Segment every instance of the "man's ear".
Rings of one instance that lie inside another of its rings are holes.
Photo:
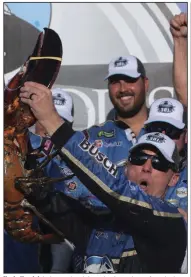
[[[169,187],[171,187],[175,186],[179,179],[180,175],[179,173],[174,173],[171,178],[168,184]]]
[[[149,80],[146,76],[144,79],[145,85],[145,93],[147,93],[149,88]]]
[[[186,129],[185,138],[185,142],[187,145],[188,141],[188,134]]]
[[[128,167],[129,163],[130,162],[126,161],[124,166],[125,166],[124,172],[125,176],[128,176]]]

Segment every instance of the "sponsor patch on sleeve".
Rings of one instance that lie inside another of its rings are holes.
[[[180,198],[188,197],[187,196],[187,188],[183,187],[181,187],[177,189],[176,192],[177,196]]]
[[[77,184],[73,181],[72,181],[68,183],[67,182],[67,186],[68,190],[73,191],[77,188]]]

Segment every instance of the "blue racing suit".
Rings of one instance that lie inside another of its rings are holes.
[[[129,272],[129,267],[127,261],[133,260],[130,271],[133,272],[138,272],[135,260],[137,252],[136,253],[132,236],[123,232],[113,232],[112,230],[101,228],[97,228],[92,231],[87,248],[85,253],[78,253],[78,248],[76,249],[74,257],[74,272],[82,272],[84,265],[84,258],[88,258],[88,264],[90,267],[92,261],[100,264],[102,259],[100,258],[106,259],[106,256],[112,260],[108,261],[108,265],[111,261],[113,265],[113,272],[117,271],[120,272]],[[94,143],[100,151],[104,154],[114,163],[122,167],[127,158],[130,147],[136,142],[136,138],[129,127],[123,122],[115,120],[113,121],[110,120],[98,126],[94,126],[84,132],[85,137],[92,143]],[[96,206],[96,213],[105,213],[109,209],[91,193],[89,191],[80,181],[77,177],[73,177],[73,178],[65,182],[65,186],[60,182],[54,185],[55,191],[61,191],[66,195],[75,199],[79,199],[84,205],[92,209]],[[71,170],[66,165],[66,164],[59,159],[54,159],[63,175],[67,176],[72,174]],[[51,163],[52,166],[47,167],[47,175],[54,177],[59,177],[61,173],[57,170],[56,166]],[[146,132],[142,129],[138,137],[138,138]],[[136,265],[134,269],[132,265]],[[111,266],[109,271],[111,273]]]
[[[120,272],[129,272],[128,263],[125,261],[133,261],[131,266],[131,272],[138,272],[135,260],[137,252],[136,253],[132,236],[123,232],[113,232],[112,230],[101,228],[97,228],[92,231],[87,248],[85,253],[78,253],[78,247],[74,256],[74,272],[82,272],[84,265],[84,258],[89,258],[85,263],[91,266],[91,262],[102,263],[102,258],[105,259],[109,257],[112,260],[107,263],[113,262],[113,272],[117,271]],[[136,142],[136,137],[131,131],[125,123],[116,120],[112,121],[110,120],[99,126],[94,126],[84,132],[85,137],[92,143],[94,142],[97,147],[113,162],[122,167],[127,158],[130,147]],[[72,198],[81,200],[79,201],[93,210],[96,205],[96,212],[102,214],[107,212],[108,208],[91,193],[89,191],[80,181],[75,175],[73,178],[66,181],[64,187],[62,182],[56,183],[54,184],[55,191],[59,191],[64,192],[64,194]],[[56,158],[47,165],[46,170],[46,175],[53,177],[68,176],[72,174],[71,170],[66,165],[60,158]],[[33,147],[38,148],[42,142],[39,136],[32,135]],[[52,153],[54,149],[52,144],[50,144],[46,154]],[[142,129],[138,137],[144,134],[144,129]],[[111,272],[111,266],[108,272]],[[135,264],[135,268],[132,267]]]
[[[4,273],[20,274],[33,273],[41,273],[41,270],[38,259],[38,245],[36,244],[24,243],[19,242],[12,237],[5,231],[4,232]]]
[[[90,141],[86,138],[82,132],[78,132],[74,133],[65,123],[54,134],[51,138],[53,142],[62,152],[67,162],[74,172],[90,191],[95,195],[110,209],[117,219],[117,227],[121,230],[127,232],[132,235],[142,268],[143,272],[147,273],[172,272],[179,272],[184,258],[186,246],[186,230],[184,222],[177,210],[174,206],[158,198],[149,196],[144,192],[135,184],[127,180],[123,172],[123,168],[119,168]],[[95,266],[98,264],[95,261]]]
[[[73,249],[72,245],[69,245],[65,242],[61,242],[63,243],[43,246],[41,244],[41,262],[46,274],[46,271],[54,273],[66,273],[69,268],[70,268],[72,255],[73,253]],[[52,142],[51,142],[50,138],[46,137],[42,137],[38,135],[31,132],[30,133],[30,139],[32,146],[33,149],[39,149],[40,152],[44,154],[44,157],[38,159],[39,162],[41,162],[49,155],[54,153],[55,149]],[[48,163],[44,169],[44,175],[53,178],[58,176],[57,171],[57,167],[58,169],[57,163],[58,165],[60,160],[58,159],[55,167],[54,159]],[[54,195],[52,195],[53,190],[51,186],[49,192],[49,196],[50,198]],[[41,226],[41,228],[43,228],[45,232],[46,231],[45,226]],[[55,182],[54,185],[58,184],[59,185],[60,184]],[[60,256],[62,255],[66,256],[64,257]]]
[[[130,235],[123,232],[115,232],[111,230],[102,228],[97,228],[92,231],[87,247],[86,253],[78,253],[78,248],[76,249],[74,257],[74,272],[82,272],[84,265],[84,259],[89,258],[87,262],[91,267],[91,262],[96,260],[100,265],[102,257],[105,259],[109,257],[112,260],[108,262],[108,265],[111,261],[113,265],[113,272],[117,271],[120,272],[129,272],[129,269],[125,269],[126,265],[126,258],[130,259],[137,254],[134,247],[134,243],[132,238]],[[89,129],[84,131],[84,136],[97,146],[101,152],[107,156],[110,160],[118,166],[122,167],[127,159],[128,153],[131,146],[136,142],[136,138],[129,127],[123,122],[110,120],[98,126],[94,126]],[[87,207],[93,210],[96,205],[96,213],[101,213],[99,214],[107,213],[108,208],[100,201],[81,183],[77,177],[75,177],[70,180],[66,181],[63,187],[63,183],[59,183],[55,186],[55,190],[61,191],[66,195],[79,200]],[[65,174],[71,174],[71,171],[67,168],[65,163],[57,160],[62,173]],[[144,129],[142,129],[139,136],[144,135]],[[131,265],[131,272],[137,271],[137,267],[135,270]],[[49,171],[50,177],[54,176],[54,173]],[[108,272],[112,272],[111,266]],[[135,260],[132,264],[135,264]]]
[[[182,167],[180,171],[180,176],[178,182],[175,186],[169,188],[165,196],[165,200],[166,200],[174,205],[174,206],[179,207],[186,211],[188,210],[188,200],[187,177],[187,161],[185,157],[184,160],[182,162]]]

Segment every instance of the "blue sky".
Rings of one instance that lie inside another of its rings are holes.
[[[35,27],[41,31],[44,27],[48,27],[49,25],[50,18],[51,4],[49,3],[6,3],[12,13],[30,23],[35,26]]]
[[[183,12],[187,12],[187,3],[177,3],[177,4],[181,10]]]

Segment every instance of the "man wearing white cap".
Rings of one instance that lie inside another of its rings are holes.
[[[111,61],[108,74],[106,78],[108,78],[108,85],[110,98],[117,112],[115,120],[106,122],[99,126],[94,126],[85,132],[85,135],[91,143],[95,143],[99,148],[100,151],[105,155],[114,163],[119,165],[119,166],[124,164],[130,148],[135,144],[137,140],[145,131],[143,128],[144,124],[148,117],[148,111],[145,103],[145,99],[149,83],[143,64],[135,57],[130,55],[124,57],[120,56]],[[120,272],[126,272],[125,260],[129,257],[129,249],[134,249],[132,238],[128,236],[126,240],[121,235],[118,240],[118,235],[114,232],[106,232],[110,239],[116,242],[115,244],[111,245],[107,253],[106,251],[107,241],[101,236],[99,240],[96,238],[98,230],[94,230],[91,237],[90,244],[92,243],[92,247],[88,248],[87,256],[107,254],[113,253],[113,258],[119,261],[121,256],[123,261],[124,267],[120,269]],[[40,105],[46,113],[46,118],[50,118],[50,114],[54,116],[49,121],[49,124],[54,132],[56,124],[59,119],[55,116],[54,111],[51,106],[47,103],[46,98],[49,94],[49,90],[46,88],[42,90],[42,86],[37,91],[38,84],[32,87],[27,83],[25,83],[20,95],[22,101],[32,106],[34,110],[38,109],[37,105]],[[75,188],[68,191],[71,196],[78,199],[79,195],[81,192],[81,185],[75,184]],[[93,201],[87,190],[83,200],[91,207]],[[29,97],[31,92],[35,93],[32,100]],[[134,251],[132,255],[136,255],[136,251]],[[39,95],[39,91],[41,91],[41,96]],[[99,207],[102,207],[101,202]],[[44,102],[41,101],[40,96]]]
[[[66,273],[69,269],[71,265],[71,260],[74,249],[72,243],[70,246],[67,242],[63,242],[59,244],[41,245],[41,263],[44,274],[49,272],[53,273]],[[71,96],[64,90],[60,88],[52,88],[52,94],[53,100],[56,110],[61,117],[72,126],[73,122],[73,101]],[[33,149],[39,149],[44,153],[45,157],[38,160],[41,161],[48,155],[52,153],[55,149],[42,125],[37,121],[33,127],[29,128],[35,132],[30,134],[30,138],[32,145]],[[45,169],[45,172],[49,177],[50,173],[49,171],[53,169],[51,166],[52,162],[50,162]],[[56,159],[57,163],[60,163],[60,159]],[[41,227],[45,228],[46,231],[46,226]]]
[[[77,175],[84,183],[86,187],[104,203],[105,203],[117,218],[118,226],[130,233],[133,237],[135,243],[135,247],[144,273],[157,273],[161,272],[166,273],[179,272],[184,258],[186,247],[186,231],[183,221],[178,223],[180,214],[175,214],[176,208],[163,200],[164,198],[167,186],[171,186],[175,185],[178,179],[179,158],[180,159],[176,145],[169,137],[164,134],[158,133],[149,133],[142,136],[134,146],[130,149],[129,162],[126,168],[126,175],[130,181],[128,181],[123,173],[123,169],[120,169],[105,157],[101,156],[97,147],[85,138],[82,132],[72,132],[64,123],[54,133],[51,138],[54,143],[63,153]],[[178,231],[175,227],[180,228]],[[178,227],[179,223],[182,227]]]
[[[186,232],[184,223],[182,219],[178,220],[181,215],[177,213],[177,209],[172,205],[162,200],[164,198],[166,186],[176,184],[178,177],[177,172],[179,168],[179,156],[175,142],[165,135],[160,133],[152,133],[146,134],[139,139],[138,143],[131,147],[129,159],[130,163],[136,166],[136,170],[128,166],[126,171],[130,179],[138,184],[138,186],[125,179],[123,168],[118,168],[114,162],[109,159],[107,155],[100,150],[83,132],[74,132],[59,116],[54,109],[49,90],[45,87],[42,91],[35,90],[36,96],[36,101],[25,99],[31,91],[26,88],[22,90],[21,97],[22,101],[29,104],[33,109],[35,114],[50,136],[53,143],[60,150],[64,156],[66,161],[75,173],[89,190],[97,197],[116,215],[119,220],[119,227],[121,223],[123,231],[125,227],[126,232],[133,236],[134,246],[138,256],[141,266],[142,272],[148,273],[157,273],[161,272],[166,273],[179,272],[184,258],[186,247]],[[93,198],[93,206],[98,205],[98,211],[100,208],[99,203]],[[109,135],[103,132],[99,135]],[[129,151],[126,147],[126,157]],[[116,135],[110,131],[110,135]],[[51,117],[49,114],[51,110]]]
[[[145,131],[143,129],[144,123],[147,119],[148,113],[145,101],[146,94],[148,90],[149,82],[143,65],[139,59],[131,55],[127,56],[118,56],[110,62],[108,72],[106,79],[108,78],[108,86],[110,98],[116,110],[116,115],[115,120],[106,122],[100,126],[94,126],[85,134],[91,142],[95,141],[96,144],[103,153],[113,162],[119,165],[123,165],[130,148]],[[121,247],[120,251],[117,250],[112,246],[110,250],[114,253],[116,259],[121,257],[124,261],[129,254],[128,250],[129,248],[129,240],[127,243],[127,249],[124,245],[124,240],[121,235],[120,240],[116,240],[116,245],[118,242]],[[38,103],[38,92],[36,93],[35,89],[25,85],[21,90],[22,101],[30,105],[34,105],[28,99],[31,93],[31,89],[34,89],[35,96],[34,98],[37,105]],[[94,246],[100,249],[106,242],[102,237],[98,240],[96,236],[97,230],[94,231]],[[75,197],[77,196],[76,190],[79,190],[80,186],[76,186],[77,189],[69,192]],[[92,199],[89,200],[86,196],[87,205],[92,205]],[[113,238],[109,235],[110,239],[115,240],[116,235],[113,231]],[[125,268],[119,272],[125,272]],[[58,120],[55,118],[54,123]],[[105,253],[105,249],[103,249],[103,253]],[[132,247],[132,240],[130,243]]]
[[[73,108],[73,102],[72,98],[64,89],[58,88],[54,88],[50,91],[52,91],[52,94],[55,107],[59,115],[70,123],[73,123],[74,120],[73,115],[74,111],[73,113],[74,106]]]
[[[187,211],[188,200],[187,193],[187,158],[185,146],[186,144],[186,127],[184,121],[184,109],[182,104],[178,100],[170,98],[162,98],[153,102],[151,106],[148,119],[145,122],[145,128],[147,132],[158,132],[163,133],[167,135],[172,139],[173,139],[177,146],[181,158],[179,167],[180,177],[176,186],[169,188],[166,195],[166,200],[167,200],[176,206],[183,209],[183,210]]]
[[[139,261],[139,265],[143,273],[176,273],[180,272],[186,249],[186,233],[184,221],[174,206],[163,201],[167,186],[171,186],[175,185],[179,176],[178,172],[180,159],[176,145],[169,137],[164,134],[158,133],[149,133],[142,136],[135,145],[131,147],[125,177],[123,168],[119,168],[100,152],[99,149],[84,136],[83,132],[75,132],[62,120],[58,120],[56,126],[53,127],[52,123],[45,123],[47,132],[52,135],[51,140],[62,153],[74,172],[91,192],[96,196],[111,210],[115,217],[113,222],[116,223],[115,227],[119,230],[124,231],[132,235]]]

